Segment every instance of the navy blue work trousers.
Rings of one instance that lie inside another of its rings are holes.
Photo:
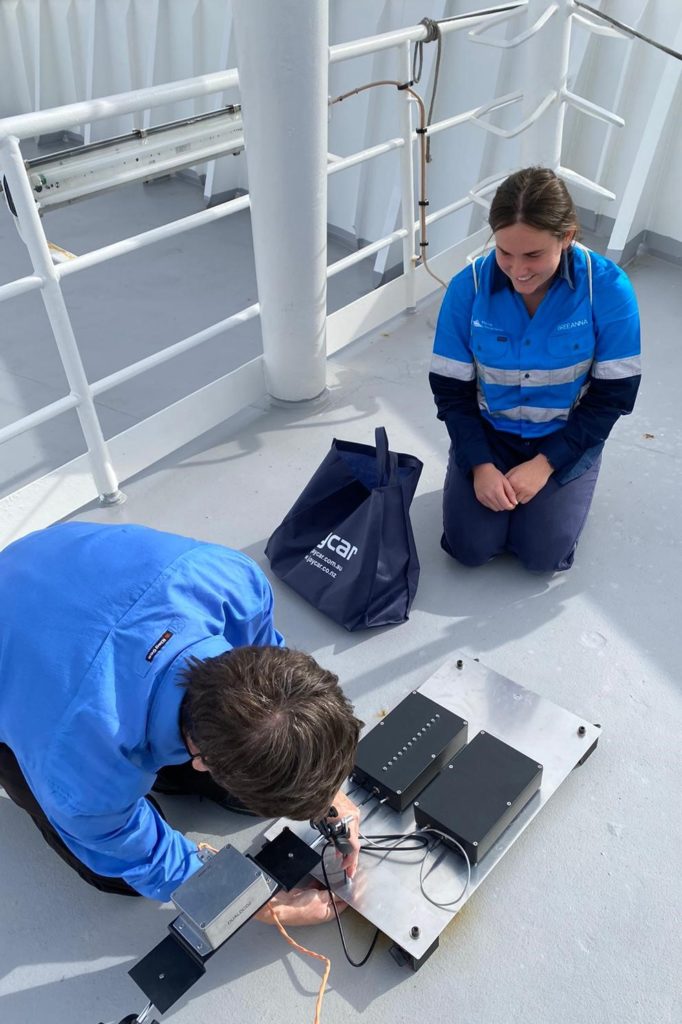
[[[457,465],[451,448],[443,496],[443,535],[440,546],[462,564],[469,566],[480,566],[504,551],[514,553],[528,571],[543,572],[561,571],[571,568],[577,543],[587,518],[600,468],[601,458],[575,479],[560,486],[552,476],[531,501],[510,511],[492,511],[480,503],[475,495],[472,474],[464,474]],[[509,464],[500,464],[500,453],[496,452],[496,464],[503,473],[525,460],[510,452]]]

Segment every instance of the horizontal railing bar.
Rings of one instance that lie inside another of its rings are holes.
[[[427,215],[426,220],[427,226],[468,206],[473,204],[473,200],[471,196],[466,196],[461,199],[437,210]],[[418,220],[415,225],[418,227]]]
[[[0,429],[0,444],[13,438],[56,417],[61,414],[78,406],[80,400],[77,396],[70,394]]]
[[[427,128],[427,136],[436,134],[441,131],[457,126],[468,121],[472,122],[477,117],[484,113],[489,113],[519,101],[524,96],[520,90],[502,96],[483,105],[434,123]],[[416,138],[416,131],[413,136]]]
[[[55,271],[60,279],[64,277],[116,257],[127,254],[166,238],[172,237],[186,230],[203,226],[240,211],[250,206],[250,197],[245,195],[166,224],[82,255],[56,266]]]
[[[176,356],[188,351],[209,340],[221,333],[248,321],[260,314],[260,303],[255,303],[233,315],[148,357],[138,361],[91,384],[91,392],[96,396],[117,386],[147,371],[168,361]]]
[[[0,287],[0,302],[36,289],[42,286],[44,280],[38,275],[31,275],[12,281]]]
[[[395,242],[407,236],[407,229],[398,229],[390,235],[382,238],[361,248],[345,257],[331,264],[327,268],[327,279],[331,278],[340,272],[389,246]]]
[[[329,63],[333,64],[357,57],[392,48],[411,41],[424,41],[427,36],[427,26],[417,25],[407,28],[332,46],[329,50]],[[517,3],[512,3],[462,16],[451,20],[439,20],[438,25],[442,35],[471,28],[492,19],[506,9],[510,11],[527,7],[527,0],[521,0]]]
[[[237,86],[239,82],[238,69],[229,69],[171,83],[151,86],[129,92],[74,103],[54,108],[17,115],[0,120],[0,141],[12,136],[21,139],[65,130],[74,126],[126,114],[209,95]]]
[[[328,165],[327,170],[328,176],[368,160],[375,158],[388,152],[402,147],[404,144],[404,139],[399,137],[358,152],[347,157],[338,157],[335,162]],[[413,138],[417,138],[416,133],[413,133]]]

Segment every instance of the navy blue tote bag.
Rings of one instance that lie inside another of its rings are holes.
[[[385,428],[381,427],[375,431],[376,447],[334,439],[331,449],[287,515],[269,539],[265,551],[274,573],[320,611],[350,631],[406,621],[417,588],[420,568],[408,511],[424,464],[414,456],[390,452]]]

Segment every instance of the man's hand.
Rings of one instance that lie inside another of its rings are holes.
[[[509,511],[514,509],[518,502],[517,495],[511,482],[493,463],[484,463],[473,467],[473,475],[474,489],[477,500],[486,507],[494,511]]]
[[[530,460],[512,468],[506,475],[506,479],[513,489],[517,500],[520,504],[526,504],[544,487],[553,472],[553,468],[545,456],[540,453]]]
[[[360,815],[359,809],[348,797],[345,793],[340,790],[333,799],[333,806],[337,812],[338,817],[327,819],[331,822],[344,818],[350,817],[351,819],[348,825],[349,841],[352,847],[352,851],[343,857],[342,866],[348,877],[352,878],[356,872],[360,849],[359,829]]]
[[[253,916],[258,920],[272,925],[274,913],[283,925],[295,926],[319,924],[333,919],[334,913],[330,895],[326,889],[313,887],[304,889],[293,889],[276,895]],[[338,898],[334,897],[337,910],[341,913],[348,905]]]

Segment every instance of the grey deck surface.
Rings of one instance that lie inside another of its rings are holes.
[[[124,485],[129,501],[116,509],[85,508],[80,518],[137,522],[238,547],[265,566],[264,543],[326,452],[333,436],[370,442],[375,425],[386,424],[392,448],[420,455],[426,464],[412,512],[423,573],[410,621],[398,627],[350,635],[328,622],[275,580],[278,624],[291,645],[307,649],[337,674],[368,726],[459,649],[604,728],[595,755],[564,784],[446,931],[439,950],[417,975],[396,967],[382,941],[367,967],[357,971],[345,963],[334,925],[296,931],[296,938],[333,959],[322,1021],[337,1024],[362,1016],[369,1021],[459,1020],[467,1024],[680,1021],[680,737],[682,724],[679,669],[682,593],[679,375],[682,278],[680,269],[643,255],[629,269],[641,302],[646,356],[644,383],[635,414],[619,423],[607,447],[595,501],[572,571],[551,578],[527,574],[509,557],[472,571],[449,560],[439,548],[440,492],[446,457],[446,430],[436,421],[426,378],[437,299],[330,359],[328,399],[311,409],[253,408]],[[27,817],[0,792],[0,1020],[5,1024],[96,1024],[139,1011],[146,1001],[126,974],[129,967],[161,939],[173,914],[169,906],[99,894],[80,881],[48,849]],[[162,1019],[178,1024],[213,1024],[312,1021],[321,965],[288,948],[274,929],[252,921],[212,959],[206,977]],[[193,835],[245,847],[263,826],[190,799],[161,798],[172,822]],[[372,932],[350,911],[344,920],[353,952],[363,951]],[[176,271],[170,271],[160,321],[175,320]],[[47,388],[40,365],[11,371]],[[113,343],[114,329],[101,321],[104,354]]]

